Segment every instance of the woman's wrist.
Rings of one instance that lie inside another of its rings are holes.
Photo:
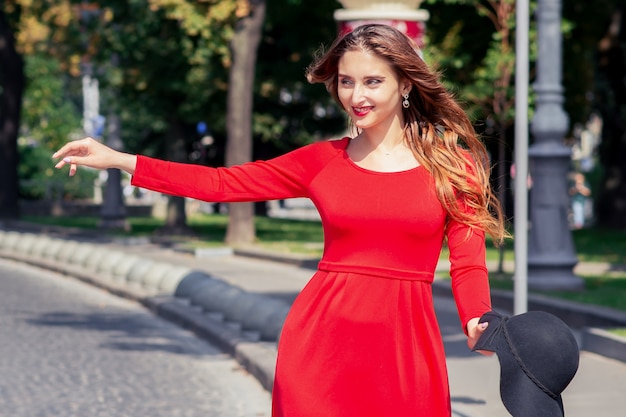
[[[132,175],[134,174],[136,168],[137,160],[137,155],[133,154],[126,153],[120,152],[119,155],[118,160],[115,167]]]

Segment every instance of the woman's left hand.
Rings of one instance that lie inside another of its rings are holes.
[[[468,341],[467,341],[469,349],[473,349],[481,335],[487,328],[488,324],[487,322],[479,323],[480,318],[476,317],[468,321],[467,326]],[[486,356],[492,356],[493,352],[481,350],[478,350],[478,352]]]

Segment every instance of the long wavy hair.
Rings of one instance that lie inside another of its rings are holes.
[[[368,24],[356,28],[351,32],[339,37],[327,51],[320,49],[311,65],[307,68],[306,75],[309,83],[323,83],[336,102],[341,106],[338,94],[338,63],[347,51],[360,51],[374,54],[388,63],[401,80],[408,80],[412,85],[409,97],[410,106],[403,109],[405,140],[418,162],[428,170],[434,178],[437,196],[450,218],[488,233],[498,245],[508,236],[504,226],[501,205],[489,185],[490,164],[486,148],[477,135],[469,118],[450,92],[442,85],[439,74],[431,69],[420,56],[416,44],[404,34],[388,25]]]

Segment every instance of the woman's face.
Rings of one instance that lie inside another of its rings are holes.
[[[360,51],[350,51],[345,53],[338,63],[338,96],[342,105],[351,118],[357,128],[364,129],[375,127],[390,127],[394,121],[398,121],[402,126],[402,95],[410,90],[408,83],[401,82],[388,63],[374,54]]]

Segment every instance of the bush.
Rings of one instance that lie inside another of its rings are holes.
[[[27,200],[42,200],[65,199],[72,200],[93,198],[93,184],[98,175],[96,171],[82,169],[79,176],[69,177],[66,170],[55,170],[50,151],[40,146],[32,145],[19,145],[20,159],[18,170],[20,181],[20,198]]]

